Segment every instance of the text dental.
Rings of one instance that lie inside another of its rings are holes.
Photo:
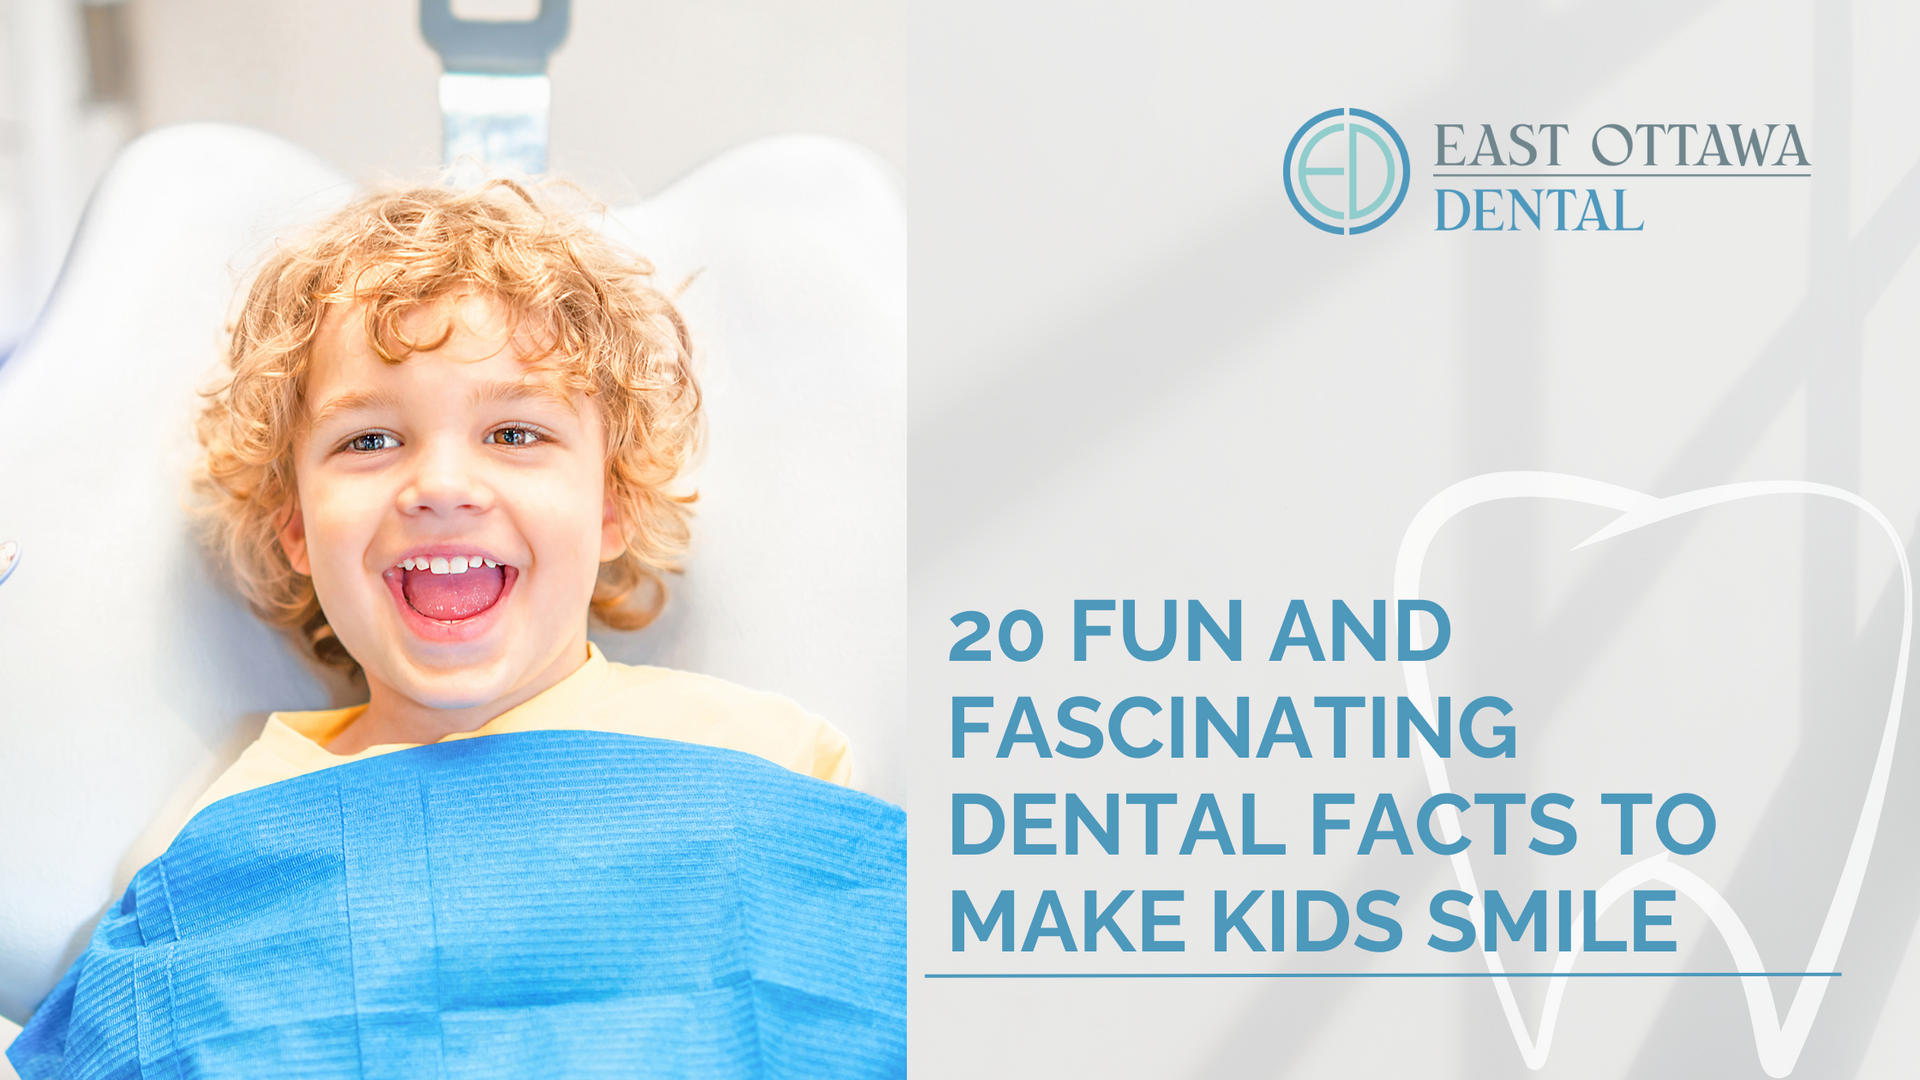
[[[1594,168],[1627,172],[1634,169],[1709,170],[1702,173],[1662,172],[1659,176],[1713,175],[1712,170],[1730,170],[1719,175],[1747,175],[1811,167],[1797,125],[1683,124],[1608,124],[1598,126],[1584,142]],[[1436,230],[1489,231],[1635,232],[1644,230],[1645,221],[1629,221],[1626,188],[1495,187],[1453,188],[1436,187]],[[1562,151],[1577,155],[1578,141],[1567,124],[1513,124],[1503,139],[1491,124],[1481,124],[1476,139],[1469,124],[1436,124],[1436,168],[1475,169],[1474,179],[1495,179],[1499,169],[1563,168]]]

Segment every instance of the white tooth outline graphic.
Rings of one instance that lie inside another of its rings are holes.
[[[1431,498],[1410,521],[1398,551],[1394,577],[1394,601],[1420,598],[1419,581],[1427,550],[1443,525],[1459,513],[1484,503],[1515,498],[1557,499],[1624,511],[1574,550],[1698,509],[1766,495],[1815,495],[1847,502],[1869,515],[1890,539],[1901,569],[1904,601],[1901,638],[1889,709],[1869,786],[1830,906],[1805,971],[1833,971],[1859,897],[1885,800],[1907,680],[1913,621],[1913,583],[1903,541],[1894,526],[1873,504],[1842,488],[1802,481],[1759,481],[1711,487],[1660,498],[1584,477],[1546,472],[1486,473],[1456,483]],[[1604,884],[1595,898],[1601,912],[1640,883],[1655,879],[1673,887],[1703,909],[1722,936],[1739,969],[1760,1064],[1769,1077],[1784,1077],[1794,1069],[1832,976],[1803,975],[1784,1022],[1780,1021],[1768,978],[1747,973],[1767,972],[1747,927],[1713,885],[1668,860],[1665,852],[1633,864]],[[1580,950],[1559,954],[1541,1012],[1538,1040],[1530,1037],[1497,951],[1482,953],[1517,1046],[1530,1070],[1545,1066],[1568,978]],[[1402,661],[1403,675],[1413,704],[1432,716],[1434,700],[1424,661]],[[1451,791],[1445,764],[1423,740],[1417,740],[1431,794]],[[1479,897],[1469,856],[1463,851],[1449,857],[1461,889]],[[1443,841],[1451,842],[1460,835],[1458,817],[1450,807],[1435,815]],[[1422,648],[1425,637],[1416,621],[1411,645]],[[1584,941],[1581,915],[1576,915],[1573,940]]]

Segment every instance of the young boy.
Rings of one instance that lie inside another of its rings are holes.
[[[617,629],[644,626],[666,600],[661,576],[687,545],[687,497],[669,491],[698,442],[700,409],[685,326],[669,301],[645,283],[650,270],[519,185],[498,181],[472,192],[416,189],[366,198],[266,262],[249,293],[228,350],[232,373],[200,419],[211,539],[256,611],[301,635],[318,657],[364,676],[369,701],[352,709],[273,715],[256,743],[211,787],[167,852],[144,869],[9,1053],[23,1077],[146,1073],[349,1075],[897,1075],[904,1067],[903,825],[898,810],[843,788],[852,770],[845,737],[789,701],[694,674],[608,663],[587,639],[589,613]]]

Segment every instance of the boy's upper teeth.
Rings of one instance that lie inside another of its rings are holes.
[[[438,575],[463,573],[470,569],[476,569],[484,565],[489,568],[497,568],[499,563],[476,556],[455,555],[457,556],[423,556],[411,557],[402,561],[400,568],[404,570],[425,571]]]

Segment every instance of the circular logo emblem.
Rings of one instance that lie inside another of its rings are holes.
[[[1393,127],[1373,112],[1351,108],[1334,108],[1311,118],[1293,135],[1285,157],[1285,184],[1290,201],[1303,218],[1320,229],[1339,235],[1369,232],[1394,215],[1404,199],[1410,180],[1410,161],[1404,143]]]

